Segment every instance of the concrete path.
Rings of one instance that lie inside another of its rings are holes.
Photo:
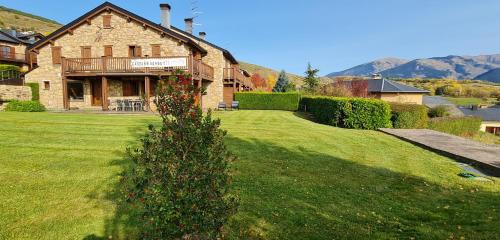
[[[475,141],[447,134],[427,129],[378,129],[381,131],[407,141],[429,149],[457,160],[469,163],[480,168],[489,174],[500,177],[500,146],[480,143]]]

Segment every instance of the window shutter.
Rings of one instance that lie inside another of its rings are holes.
[[[103,27],[106,28],[111,28],[111,15],[103,15]]]
[[[61,64],[61,47],[52,47],[52,60],[53,64]]]
[[[112,57],[113,55],[112,46],[104,46],[104,56],[108,57]]]
[[[15,51],[15,47],[11,47],[10,51],[12,58],[12,59],[16,59]]]
[[[152,45],[152,57],[160,57],[161,55],[161,50],[160,45]]]
[[[81,52],[82,58],[91,58],[91,47],[81,47]]]
[[[135,49],[135,57],[141,57],[142,55],[142,50],[141,46],[136,46]]]

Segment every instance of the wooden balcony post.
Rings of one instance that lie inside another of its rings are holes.
[[[66,76],[63,75],[62,78],[62,82],[63,100],[63,107],[65,110],[69,110],[70,106],[69,105],[68,93],[67,84],[67,80]]]
[[[144,84],[145,94],[144,93],[145,99],[145,105],[147,110],[151,109],[150,108],[150,93],[151,89],[150,84],[150,77],[146,75],[144,80],[145,80]]]
[[[101,59],[102,73],[108,72],[107,71],[107,63],[106,59],[107,60],[106,56],[102,56]]]
[[[103,111],[107,111],[109,110],[108,95],[108,84],[107,77],[103,76],[102,77],[102,109]]]

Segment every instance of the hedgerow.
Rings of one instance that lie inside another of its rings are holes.
[[[428,108],[422,105],[412,104],[390,103],[392,116],[391,118],[392,124],[394,128],[407,129],[418,129],[427,128],[429,119],[428,116]]]
[[[294,92],[278,93],[252,92],[239,92],[235,94],[235,100],[239,101],[239,105],[240,109],[263,110],[276,110],[297,111],[298,109],[300,99],[300,95]]]

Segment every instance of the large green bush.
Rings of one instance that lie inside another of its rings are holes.
[[[230,193],[230,187],[231,177],[229,173],[229,164],[234,157],[230,154],[224,143],[226,132],[220,129],[220,120],[213,120],[209,111],[205,116],[193,98],[199,93],[199,89],[191,84],[191,80],[189,76],[180,75],[160,80],[157,88],[155,101],[161,118],[161,127],[150,126],[146,135],[141,139],[142,145],[130,154],[134,164],[131,170],[124,179],[125,183],[126,198],[138,212],[136,221],[141,222],[140,235],[136,239],[222,239],[222,227],[227,223],[230,216],[237,211],[237,197]]]
[[[18,112],[43,112],[46,110],[45,106],[40,103],[37,101],[21,101],[13,100],[15,101],[10,101],[7,105],[5,109],[5,111]]]
[[[32,96],[32,101],[39,101],[39,84],[37,83],[26,83],[26,87],[27,86],[31,88]]]
[[[438,105],[440,106],[436,106],[430,109],[429,110],[428,116],[432,118],[441,117],[445,117],[449,115],[448,108],[449,107],[442,105]]]
[[[298,110],[298,107],[300,99],[300,94],[292,92],[290,93],[276,93],[254,92],[239,92],[235,94],[235,100],[239,101],[239,105],[240,109],[266,110],[281,110],[294,111]]]
[[[470,137],[476,135],[480,129],[482,121],[479,117],[444,117],[442,118],[434,118],[430,120],[429,125],[429,129],[464,137]]]
[[[0,64],[0,71],[1,71],[13,70],[18,72],[22,69],[18,66],[6,64]]]
[[[412,104],[390,103],[392,116],[391,119],[394,128],[407,129],[418,129],[427,128],[429,119],[428,116],[428,108],[422,105]]]
[[[302,97],[301,104],[307,112],[311,113],[317,122],[334,126],[346,128],[361,129],[375,129],[389,127],[391,126],[391,116],[390,107],[387,103],[380,100],[360,98],[345,98],[323,97]]]

